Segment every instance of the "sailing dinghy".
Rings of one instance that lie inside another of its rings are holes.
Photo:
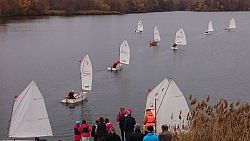
[[[182,28],[180,29],[176,32],[175,41],[172,47],[171,46],[171,50],[178,50],[177,45],[187,45],[187,43],[185,33],[183,29]]]
[[[236,26],[235,19],[233,18],[231,19],[230,19],[229,23],[229,27],[224,30],[227,31],[236,30]]]
[[[204,31],[204,35],[207,35],[212,34],[210,33],[214,31],[213,25],[211,19],[208,24],[208,26],[205,32]]]
[[[11,117],[9,130],[8,135],[8,141],[13,140],[17,141],[21,140],[24,141],[24,139],[28,141],[28,139],[33,140],[33,138],[38,137],[44,137],[53,136],[53,135],[48,115],[45,104],[44,99],[35,82],[33,80],[23,91],[19,96],[15,97],[13,104]]]
[[[154,35],[153,33],[154,40],[149,42],[149,45],[152,46],[157,46],[157,44],[160,40],[160,34],[158,29],[156,25],[154,29]]]
[[[165,78],[161,83],[156,86],[153,90],[148,93],[147,99],[146,103],[145,114],[147,109],[150,109],[154,115],[156,119],[155,130],[156,134],[160,133],[161,131],[161,126],[165,124],[167,124],[170,128],[170,130],[172,130],[176,127],[185,128],[187,127],[188,123],[187,117],[190,110],[188,105],[184,96],[173,79],[167,78]]]
[[[87,98],[87,94],[92,88],[92,66],[89,55],[87,53],[84,58],[81,60],[80,69],[81,86],[82,91],[78,93],[75,93],[74,96],[75,98],[73,99],[69,99],[71,98],[65,97],[61,102],[63,103],[72,104],[80,102],[86,99]]]
[[[141,20],[138,21],[137,30],[134,31],[137,33],[142,33],[143,31],[143,25]]]
[[[117,63],[115,67],[114,64],[108,67],[108,70],[111,71],[118,71],[122,69],[122,64],[124,64],[128,65],[130,62],[130,50],[127,40],[124,40],[121,45],[119,49],[119,58],[118,65]],[[116,60],[115,62],[117,62]]]

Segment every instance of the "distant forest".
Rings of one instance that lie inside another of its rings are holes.
[[[194,11],[246,11],[250,10],[250,0],[0,0],[0,16],[18,16],[41,15],[62,15],[85,14],[115,14],[138,13],[148,12],[171,11],[183,11],[187,10]]]

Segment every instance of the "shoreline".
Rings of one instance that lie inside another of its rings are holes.
[[[141,12],[129,12],[111,11],[93,10],[83,10],[68,12],[65,10],[49,10],[41,14],[27,15],[10,15],[6,16],[0,15],[0,19],[16,18],[20,18],[25,17],[25,18],[34,17],[51,16],[71,16],[88,15],[117,15],[134,14],[147,13],[164,12],[202,12],[200,13],[207,12],[250,12],[246,10],[247,11],[202,11],[190,10],[186,9],[188,10],[184,10],[178,11],[179,10],[167,11],[159,11]]]

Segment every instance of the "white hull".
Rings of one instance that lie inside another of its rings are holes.
[[[114,68],[110,66],[107,68],[109,72],[110,71],[118,71],[122,69],[122,64],[118,64],[117,68]]]
[[[111,67],[106,68],[109,70],[107,71],[118,71],[122,69],[121,67],[115,68]]]
[[[74,97],[75,95],[76,99],[71,99],[65,98],[61,101],[62,103],[71,104],[77,103],[82,101],[86,99],[87,97],[87,92],[82,92],[78,94],[74,94]]]
[[[142,33],[142,31],[135,30],[137,31],[134,32],[138,33]]]
[[[178,48],[176,47],[171,47],[171,50],[178,50]]]
[[[204,35],[210,35],[210,32],[204,32]]]

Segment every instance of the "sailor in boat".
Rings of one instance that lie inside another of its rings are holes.
[[[150,41],[149,44],[151,46],[157,46],[157,43],[159,42],[154,41]]]
[[[82,130],[80,126],[80,121],[76,121],[74,127],[74,140],[76,141],[80,141],[81,139]]]
[[[74,90],[71,90],[69,93],[67,98],[70,99],[76,99],[76,96],[75,98],[74,93],[75,95]]]
[[[39,137],[35,137],[34,140],[35,141],[48,141],[45,139],[40,139]]]
[[[118,60],[114,61],[114,62],[112,66],[112,68],[116,68],[115,69],[119,66],[120,62],[121,61]]]
[[[175,50],[177,49],[177,44],[175,43],[174,42],[172,47],[174,51]]]
[[[209,33],[207,29],[204,33],[205,35]]]
[[[147,131],[147,127],[151,126],[155,126],[156,121],[155,118],[154,114],[152,113],[151,109],[147,109],[146,112],[144,119],[144,128],[146,133]]]

